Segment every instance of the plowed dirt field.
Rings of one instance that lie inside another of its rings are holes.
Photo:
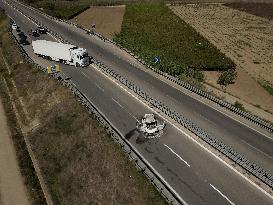
[[[257,82],[259,80],[265,80],[273,84],[273,22],[263,18],[241,11],[230,8],[223,5],[219,5],[199,4],[201,5],[189,4],[191,5],[170,6],[174,13],[180,17],[194,28],[198,32],[206,38],[213,44],[230,58],[237,64],[238,78],[235,84],[227,87],[226,91],[237,97],[246,101],[254,105],[260,106],[264,109],[271,111],[273,111],[273,97],[268,94]],[[216,83],[217,77],[217,73],[208,72],[206,74],[208,82],[219,88],[221,88]]]
[[[71,20],[73,22],[75,22],[81,25],[86,28],[91,29],[92,24],[95,24],[96,28],[95,29],[96,31],[104,36],[109,38],[113,38],[115,34],[120,32],[124,14],[125,10],[125,6],[121,5],[122,6],[95,6],[88,9]]]

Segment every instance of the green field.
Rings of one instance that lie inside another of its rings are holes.
[[[235,67],[234,63],[223,54],[216,48],[200,35],[191,27],[178,17],[166,6],[162,4],[140,4],[136,5],[127,5],[121,31],[114,39],[116,42],[132,51],[143,59],[148,63],[164,71],[177,76],[181,76],[192,77],[202,81],[203,77],[199,70],[225,70]],[[160,64],[153,64],[153,56],[159,56],[161,60]]]
[[[90,7],[90,4],[86,2],[70,1],[64,1],[44,0],[37,1],[29,0],[24,0],[24,2],[29,4],[34,7],[41,9],[42,8],[44,12],[50,15],[58,18],[65,19],[67,20],[72,18],[78,14],[84,11]]]
[[[113,5],[129,4],[143,1],[146,2],[158,2],[163,0],[140,0],[142,1],[136,0],[58,0],[60,1],[52,0],[21,0],[24,2],[34,7],[38,8],[42,8],[44,12],[55,17],[68,20],[74,17],[78,14],[89,8],[90,6],[94,5],[98,6],[102,5],[106,6]]]

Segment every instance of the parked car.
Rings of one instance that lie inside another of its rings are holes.
[[[26,40],[19,40],[19,43],[23,45],[30,45],[30,42]]]
[[[47,29],[39,26],[37,29],[37,31],[41,34],[46,34],[47,33]]]
[[[17,34],[19,38],[23,39],[27,39],[27,36],[22,32],[20,32]]]
[[[31,33],[32,36],[35,37],[39,37],[40,35],[37,30],[32,30]]]
[[[17,29],[17,26],[14,22],[11,27],[12,27],[13,30]]]
[[[23,32],[19,32],[21,33],[18,33],[18,39],[19,43],[24,45],[28,45],[30,43],[27,41],[27,37]]]
[[[20,27],[18,25],[16,29],[17,32],[21,32]]]

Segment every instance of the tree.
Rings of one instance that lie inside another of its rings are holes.
[[[235,83],[234,82],[237,77],[237,71],[236,73],[235,69],[229,69],[227,70],[222,72],[217,81],[217,83],[221,85],[226,87],[227,85],[231,84]]]

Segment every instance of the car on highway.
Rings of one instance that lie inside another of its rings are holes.
[[[19,25],[18,27],[17,25],[16,32],[21,32]]]
[[[13,30],[17,29],[17,26],[14,22],[11,27],[12,27]]]
[[[40,35],[38,32],[38,30],[31,30],[31,35],[34,37],[39,37]]]
[[[18,35],[18,40],[20,44],[25,45],[29,45],[29,42],[27,40],[27,36],[22,32],[20,32],[16,35]]]
[[[37,30],[39,33],[40,34],[46,34],[47,33],[47,29],[40,26],[37,28]]]

